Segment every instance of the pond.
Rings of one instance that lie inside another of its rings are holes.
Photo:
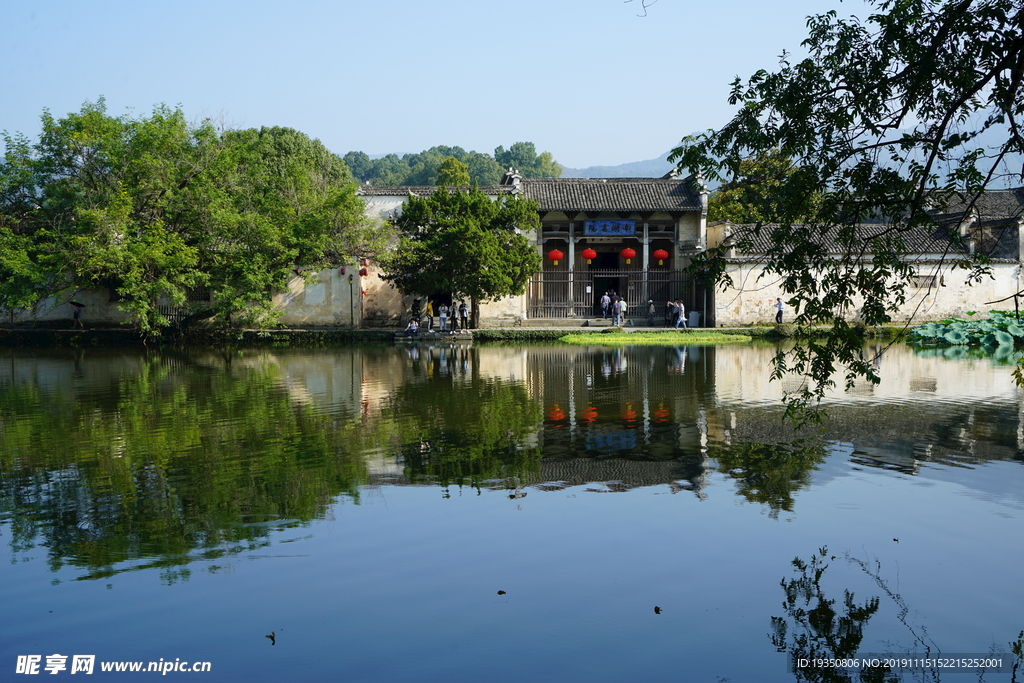
[[[148,680],[150,662],[174,679],[198,662],[210,681],[726,681],[859,680],[854,673],[792,671],[792,660],[881,654],[978,656],[1012,651],[1024,629],[1024,399],[1007,364],[871,346],[883,380],[829,396],[824,426],[795,432],[782,418],[782,393],[800,388],[794,381],[768,382],[772,346],[634,348],[416,345],[318,350],[1,350],[0,363],[0,664],[6,681],[32,671],[115,680]],[[967,680],[964,674],[910,667],[900,680]],[[1011,681],[1008,664],[981,680]]]

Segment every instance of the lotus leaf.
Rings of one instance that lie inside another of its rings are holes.
[[[943,337],[948,343],[956,345],[966,345],[971,339],[962,330],[952,329],[944,334]]]
[[[999,331],[995,333],[994,332],[997,343],[1001,346],[1004,345],[1009,345],[1012,347],[1014,343],[1014,337],[1009,333],[1005,331]]]
[[[1024,337],[1024,328],[1023,328],[1015,323],[1010,323],[1006,328],[1006,332],[1016,337]]]

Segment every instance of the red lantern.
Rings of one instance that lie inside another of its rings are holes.
[[[631,264],[631,259],[636,256],[636,250],[627,247],[620,252],[620,255],[625,259],[627,264]]]
[[[548,258],[552,261],[554,265],[558,265],[558,261],[562,259],[565,255],[560,250],[554,249],[547,253]]]
[[[658,260],[658,265],[661,266],[663,265],[663,261],[669,258],[669,253],[665,250],[659,249],[654,251],[652,255],[654,258]]]
[[[598,411],[596,407],[590,406],[582,412],[582,417],[583,421],[588,423],[596,421],[598,417]]]
[[[553,408],[549,412],[548,416],[550,421],[560,421],[565,419],[566,415],[562,408],[561,408],[559,404],[554,404]]]
[[[586,248],[581,253],[581,257],[587,260],[587,263],[590,264],[592,259],[597,257],[596,251],[590,248]]]
[[[360,268],[358,272],[360,276],[364,277],[368,276],[368,268],[363,267],[365,268]]]

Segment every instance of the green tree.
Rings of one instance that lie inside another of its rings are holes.
[[[435,184],[439,186],[467,186],[471,183],[467,165],[453,157],[448,157],[443,161],[438,170],[437,178]]]
[[[503,157],[500,161],[488,154],[474,151],[467,151],[460,147],[436,146],[419,153],[400,156],[392,154],[376,159],[370,159],[364,152],[348,152],[343,159],[356,179],[362,182],[369,182],[379,186],[425,185],[444,184],[437,181],[441,165],[449,158],[453,158],[467,166],[470,180],[480,185],[494,185],[500,182],[507,168],[511,166],[521,171],[525,177],[560,177],[561,167],[548,152],[537,155],[533,143],[515,143],[507,152],[500,146],[495,152]]]
[[[523,176],[528,178],[561,177],[561,166],[555,162],[552,156],[548,151],[537,155],[534,143],[530,142],[516,142],[507,151],[501,146],[495,149],[494,157],[497,163],[506,169],[510,167],[519,171]]]
[[[792,371],[810,377],[809,388],[789,404],[798,413],[833,384],[832,373],[844,367],[848,387],[859,374],[877,380],[869,360],[859,356],[860,339],[837,313],[856,303],[866,324],[889,323],[893,312],[904,302],[915,268],[907,261],[907,233],[938,228],[936,215],[955,204],[971,208],[986,188],[1004,179],[1006,158],[1024,152],[1024,97],[1021,90],[1024,79],[1024,7],[1012,0],[870,0],[877,11],[864,19],[840,19],[834,11],[808,18],[807,57],[794,63],[784,54],[777,71],[759,71],[747,81],[735,80],[729,101],[740,108],[732,120],[718,131],[685,140],[670,158],[710,179],[733,180],[742,160],[777,151],[797,169],[779,180],[776,193],[786,200],[762,218],[780,225],[766,229],[777,246],[765,260],[766,275],[778,278],[802,325],[827,324],[832,331],[826,338],[802,344],[775,359],[777,373]],[[957,257],[954,263],[975,279],[985,275],[984,257]],[[696,266],[721,273],[722,252],[710,251]],[[882,221],[886,228],[866,234],[855,227],[866,218]],[[976,141],[981,134],[999,133],[1001,142],[992,149]],[[826,236],[844,252],[838,257],[821,246]],[[821,197],[808,212],[810,197]]]
[[[708,198],[708,221],[727,220],[735,224],[767,223],[778,220],[784,211],[795,205],[798,214],[797,219],[813,211],[813,206],[802,207],[798,204],[805,199],[813,203],[818,196],[806,197],[802,194],[791,202],[784,192],[787,180],[797,169],[790,160],[782,155],[776,148],[755,157],[739,160],[736,169],[729,174],[731,179],[722,185]]]
[[[468,191],[439,189],[429,197],[411,197],[396,222],[401,237],[396,249],[380,259],[386,278],[405,294],[450,294],[455,298],[471,297],[475,301],[491,300],[523,293],[529,277],[539,269],[541,261],[532,242],[522,232],[540,229],[540,223],[535,202],[512,196],[501,196],[493,199],[475,187]]]
[[[223,137],[225,193],[231,203],[224,220],[210,222],[212,229],[204,236],[202,267],[211,283],[215,311],[224,317],[241,316],[242,320],[258,321],[272,315],[271,296],[285,287],[296,266],[315,271],[355,256],[375,256],[383,247],[383,232],[363,218],[362,206],[345,163],[319,142],[293,129],[276,127],[226,132]]]
[[[189,289],[209,285],[215,297],[207,312],[244,323],[272,318],[271,296],[285,287],[293,267],[319,268],[348,255],[369,255],[381,245],[380,232],[366,222],[346,165],[314,139],[287,128],[219,132],[208,122],[190,126],[181,110],[158,105],[149,117],[111,117],[102,99],[58,120],[45,111],[39,143],[30,146],[23,138],[7,138],[7,154],[0,171],[0,266],[9,276],[6,297],[20,307],[58,288],[69,297],[78,289],[105,286],[119,294],[120,306],[144,332],[169,324],[162,306],[185,304]]]

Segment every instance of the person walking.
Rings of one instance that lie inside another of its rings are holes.
[[[616,300],[611,303],[611,310],[612,326],[617,327],[621,326],[622,310],[622,300]]]
[[[84,305],[76,301],[72,301],[71,304],[73,308],[73,315],[74,327],[80,328],[84,328],[84,325],[81,319],[82,310],[84,307]]]
[[[675,327],[678,329],[681,325],[683,329],[689,329],[686,321],[685,308],[684,303],[680,300],[676,300],[677,316]]]
[[[653,327],[655,323],[656,311],[656,307],[652,299],[648,299],[648,310],[649,318],[648,323],[650,327]]]
[[[776,324],[781,324],[783,320],[784,305],[781,298],[777,298],[775,303],[776,313],[775,320]]]
[[[602,318],[607,319],[608,317],[611,303],[611,299],[607,290],[602,296],[600,300],[601,307],[602,311]]]

